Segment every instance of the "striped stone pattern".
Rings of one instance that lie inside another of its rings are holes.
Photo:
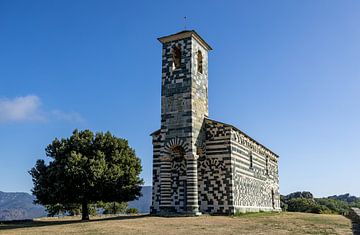
[[[215,121],[208,118],[208,51],[212,49],[193,31],[185,31],[165,37],[159,39],[162,43],[161,118],[161,128],[152,134],[153,150],[153,185],[151,214],[170,214],[179,213],[191,215],[196,215],[200,213],[221,214],[233,214],[239,212],[280,210],[279,180],[278,171],[278,156],[262,145],[254,140],[238,129],[231,125]],[[177,59],[178,51],[178,47],[181,52],[180,67],[174,67],[173,55]],[[198,72],[199,54],[201,54],[202,62],[202,71]]]
[[[151,209],[151,213],[182,213],[197,214],[199,210],[198,197],[198,168],[197,164],[198,154],[198,149],[205,145],[205,132],[203,126],[204,118],[208,115],[207,82],[207,51],[196,39],[189,35],[189,36],[163,43],[162,54],[162,81],[161,104],[161,126],[160,130],[152,134],[153,138],[154,151],[153,174],[153,201]],[[181,54],[181,60],[180,67],[175,68],[173,58],[174,48],[180,48]],[[196,56],[198,51],[201,51],[203,56],[203,72],[198,74],[197,67],[197,60]]]
[[[231,133],[231,128],[225,126],[225,125],[208,120],[206,120],[206,154],[199,158],[198,169],[199,193],[199,203],[201,212],[215,214],[230,214],[233,212],[232,207],[232,186],[231,163],[231,151],[230,147]]]
[[[236,128],[232,128],[231,135],[231,158],[233,169],[233,199],[235,212],[246,212],[269,211],[280,211],[280,199],[278,173],[278,157],[264,147],[245,135],[245,134]]]
[[[159,212],[160,208],[159,209],[160,203],[160,169],[161,165],[160,158],[160,153],[162,145],[162,136],[160,135],[160,131],[159,131],[152,133],[153,154],[153,166],[152,183],[153,181],[152,188],[152,204],[150,208],[150,212],[151,214],[155,214]]]

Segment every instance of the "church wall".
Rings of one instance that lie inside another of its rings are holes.
[[[152,204],[150,209],[150,213],[155,214],[159,211],[160,201],[160,168],[161,164],[160,159],[160,153],[162,146],[162,141],[161,139],[162,137],[159,132],[159,134],[155,135],[152,136],[153,148],[153,166],[152,183],[153,181],[152,188]]]
[[[278,176],[278,172],[277,157],[247,137],[239,131],[233,129],[231,133],[231,159],[233,170],[233,200],[235,212],[250,212],[280,210],[280,200]]]
[[[229,214],[233,213],[232,200],[232,182],[230,145],[231,137],[231,128],[227,127],[224,125],[206,120],[206,149],[203,155],[198,160],[198,186],[200,211],[204,213],[221,214]]]

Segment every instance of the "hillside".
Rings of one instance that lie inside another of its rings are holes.
[[[152,196],[152,187],[150,186],[143,186],[141,191],[142,195],[142,197],[137,200],[129,202],[128,205],[129,208],[134,207],[132,208],[137,208],[140,213],[149,213],[150,211],[151,202]]]
[[[340,215],[326,215],[299,213],[256,213],[254,214],[248,214],[236,217],[224,216],[177,217],[170,217],[170,218],[150,216],[124,216],[109,218],[94,218],[89,222],[81,222],[79,217],[71,217],[59,219],[47,218],[32,222],[18,223],[0,224],[0,234],[101,234],[162,234],[173,235],[178,234],[195,235],[204,234],[208,235],[229,234],[342,234],[340,235],[352,234],[352,226],[350,220]]]
[[[29,219],[46,216],[45,208],[41,206],[33,204],[34,197],[28,193],[16,192],[7,193],[0,191],[0,221],[9,220],[18,220]]]
[[[43,217],[47,215],[44,207],[40,205],[33,204],[34,196],[27,193],[19,192],[14,192],[9,193],[0,191],[0,221],[13,220],[33,219],[34,218]],[[137,208],[140,213],[149,213],[151,201],[152,186],[144,186],[141,191],[143,195],[139,200],[132,201],[128,203],[129,207]]]

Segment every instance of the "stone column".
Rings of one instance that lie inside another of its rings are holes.
[[[159,158],[161,162],[160,171],[160,213],[165,213],[170,212],[172,211],[171,198],[171,157],[169,156],[163,156]]]
[[[198,215],[202,214],[199,212],[198,195],[198,183],[197,164],[197,160],[198,156],[192,154],[187,156],[187,208],[187,213],[189,214]]]

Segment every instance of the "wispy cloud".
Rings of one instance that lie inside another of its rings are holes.
[[[59,110],[45,111],[41,109],[41,100],[38,96],[34,95],[30,95],[26,96],[17,97],[12,99],[8,98],[0,98],[0,123],[15,122],[39,122],[52,120],[56,119],[57,120],[69,122],[84,122],[84,118],[79,114],[75,112],[66,112]]]
[[[46,119],[44,115],[40,111],[41,102],[38,96],[30,95],[29,96],[19,97],[13,98],[15,99],[10,99],[6,98],[0,99],[0,122],[21,121],[42,121]]]
[[[73,122],[81,123],[85,121],[83,117],[78,113],[74,112],[64,112],[60,110],[53,110],[51,113],[53,117],[57,119],[62,121]]]

